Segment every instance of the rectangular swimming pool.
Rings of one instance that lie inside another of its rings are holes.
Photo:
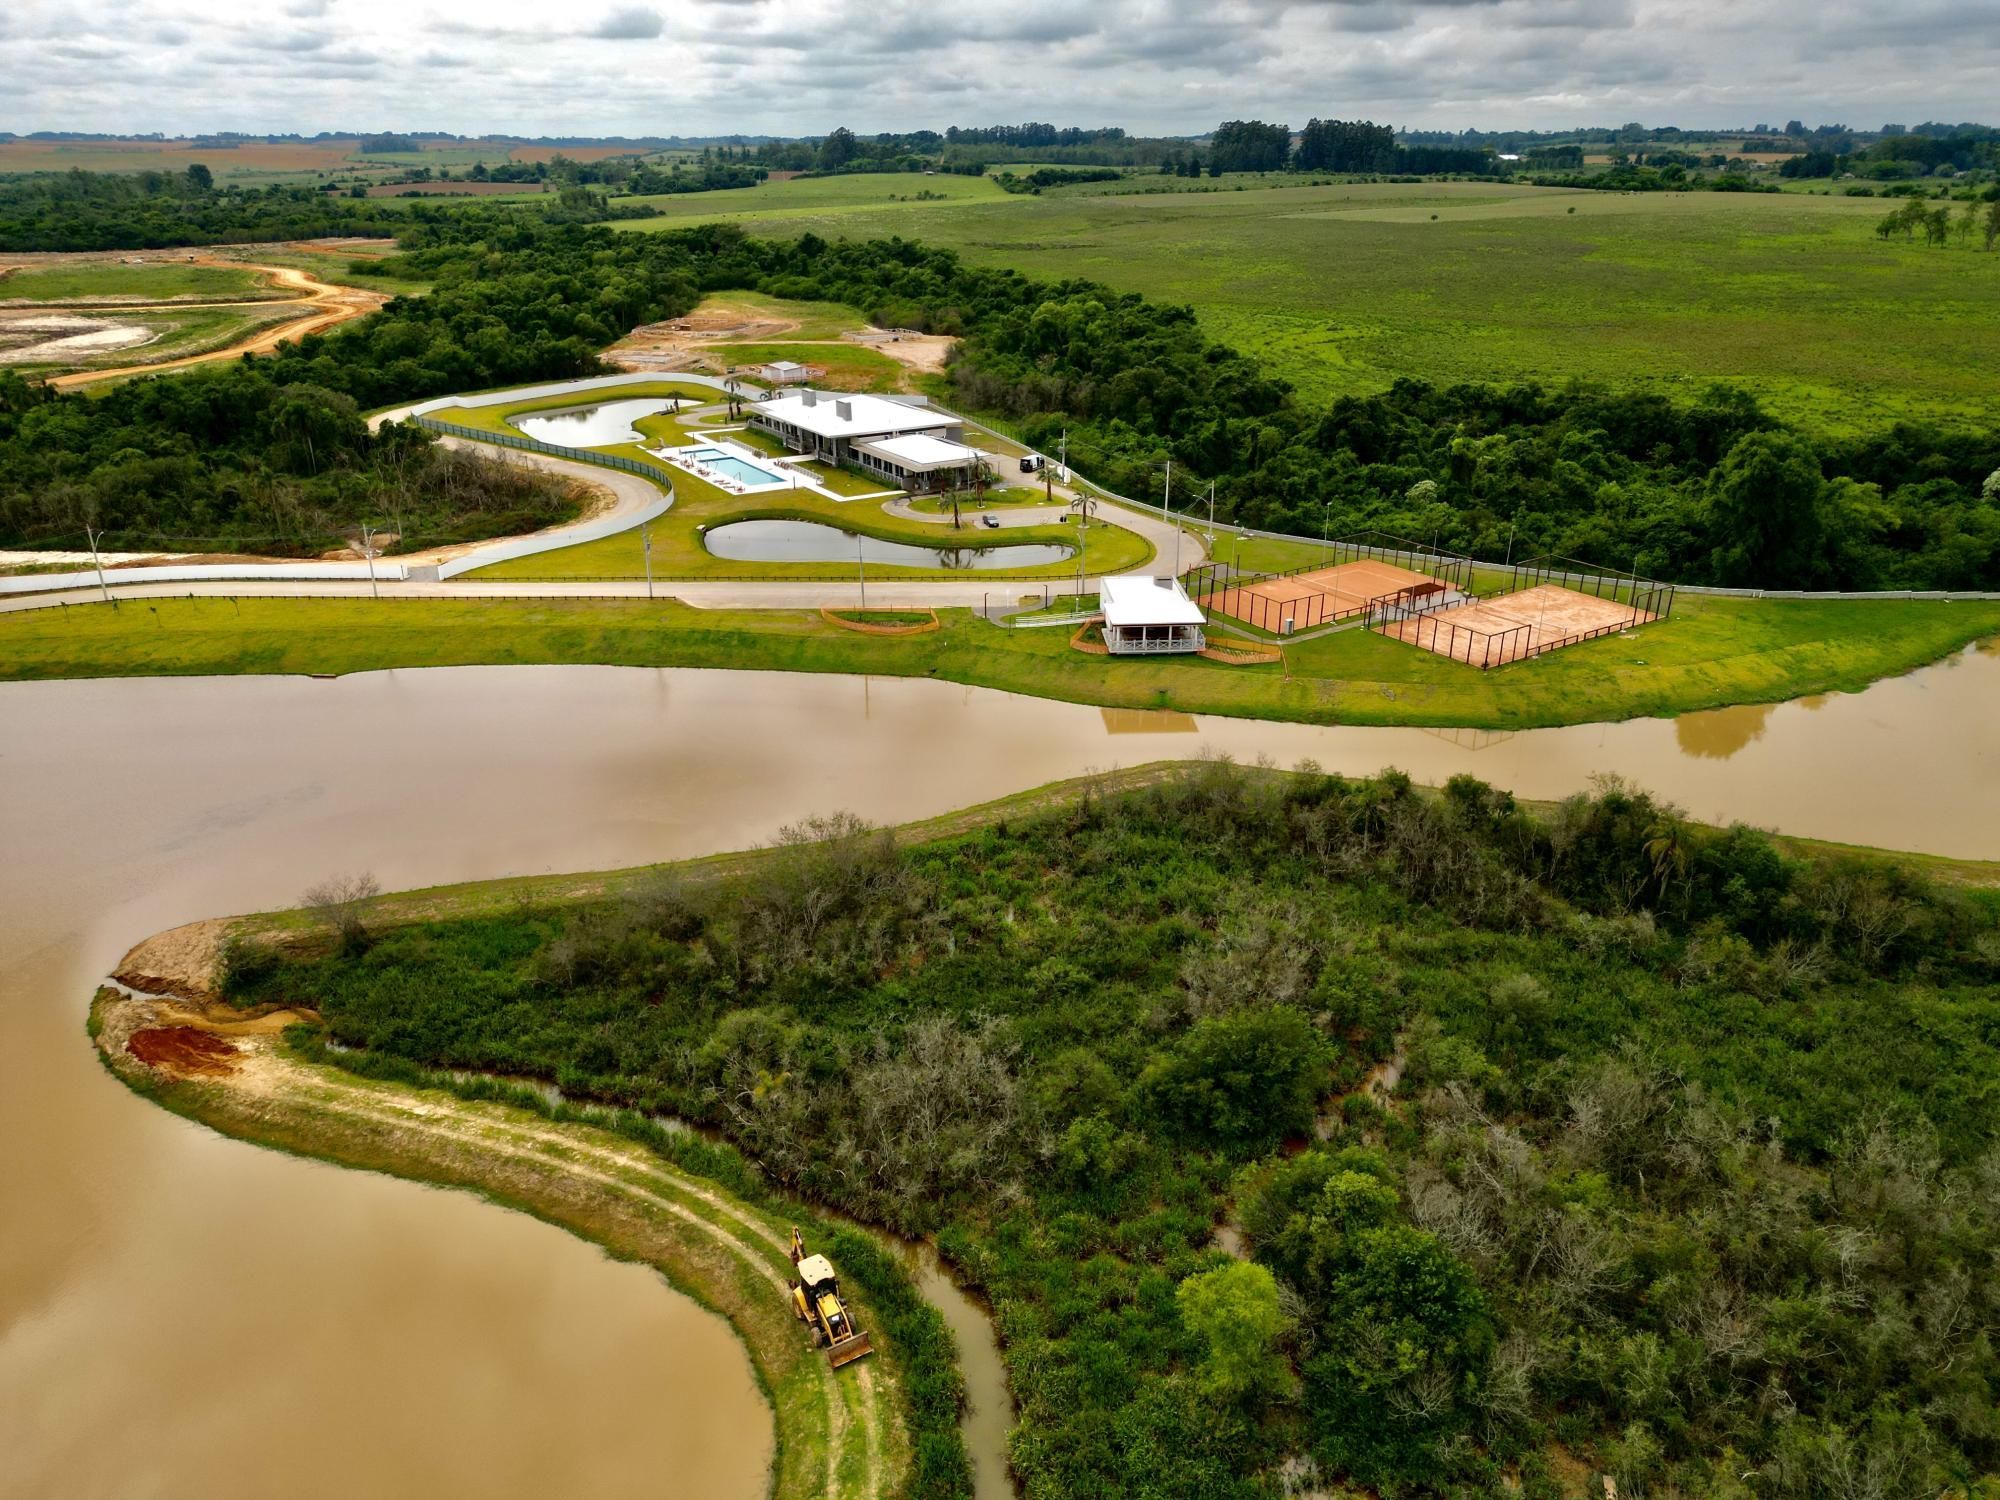
[[[747,485],[766,485],[784,483],[783,477],[717,449],[694,450],[687,457],[739,483]]]

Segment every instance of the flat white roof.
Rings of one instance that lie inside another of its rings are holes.
[[[926,470],[967,465],[979,459],[979,451],[968,446],[926,434],[913,434],[904,436],[862,442],[855,445],[868,452],[915,469]]]
[[[938,409],[917,407],[873,395],[793,390],[776,395],[758,405],[757,414],[771,420],[784,422],[824,438],[887,437],[911,433],[932,432],[956,423],[959,419]],[[808,393],[815,397],[812,405],[805,404]]]
[[[1205,622],[1201,610],[1189,597],[1177,579],[1140,574],[1107,576],[1100,579],[1100,603],[1106,624],[1121,627],[1172,625],[1199,625]]]
[[[803,370],[805,366],[797,362],[787,360],[769,361],[763,368],[770,370],[788,372],[798,370]]]

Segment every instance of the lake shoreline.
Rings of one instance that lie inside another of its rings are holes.
[[[261,1016],[187,997],[127,993],[105,985],[91,1001],[88,1029],[105,1068],[143,1098],[227,1136],[285,1153],[471,1193],[557,1226],[618,1258],[650,1265],[678,1292],[725,1320],[746,1353],[773,1429],[761,1440],[771,1458],[767,1492],[778,1500],[821,1495],[871,1497],[895,1488],[910,1469],[911,1449],[899,1359],[863,1298],[854,1299],[877,1344],[877,1357],[847,1372],[832,1372],[793,1319],[783,1288],[790,1269],[778,1218],[608,1129],[443,1092],[375,1081],[307,1059]]]

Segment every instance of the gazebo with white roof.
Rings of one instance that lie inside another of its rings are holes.
[[[1114,655],[1139,654],[1192,653],[1205,649],[1204,616],[1176,577],[1141,575],[1110,575],[1100,579],[1099,592],[1103,636],[1108,652]]]

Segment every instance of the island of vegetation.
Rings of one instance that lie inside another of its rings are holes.
[[[661,1225],[714,1221],[765,1263],[780,1188],[934,1243],[990,1299],[1019,1413],[1010,1460],[1027,1496],[1245,1497],[1302,1491],[1560,1497],[1618,1491],[1813,1500],[1834,1493],[1973,1495],[1996,1466],[1995,1036],[2000,902],[1948,879],[1970,871],[1702,826],[1619,785],[1535,809],[1464,776],[1427,795],[1393,772],[1368,782],[1211,763],[1048,790],[892,834],[838,816],[804,823],[761,852],[602,876],[532,878],[382,899],[365,880],[327,886],[312,911],[209,925],[203,969],[216,994],[197,1018],[105,992],[93,1020],[111,1066],[168,1105],[253,1140],[485,1191],[663,1266],[739,1322],[779,1407],[781,1433],[827,1431],[825,1400],[756,1331],[766,1288],[702,1278]],[[906,1494],[965,1494],[935,1339],[851,1232],[835,1246],[903,1372],[891,1405],[911,1432]],[[827,1481],[825,1439],[781,1437],[782,1494]],[[122,976],[143,989],[174,982],[144,945]],[[734,1149],[656,1123],[662,1115],[700,1124]]]

